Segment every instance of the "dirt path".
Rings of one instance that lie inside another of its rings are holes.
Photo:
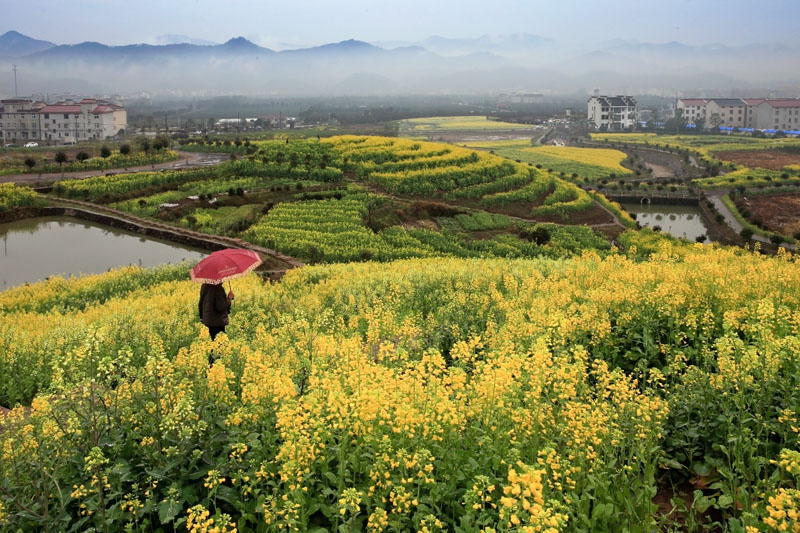
[[[667,167],[662,165],[646,162],[644,164],[652,173],[652,178],[657,179],[664,179],[675,178],[675,175],[673,171]]]
[[[225,154],[220,154],[193,152],[177,152],[181,159],[164,163],[119,169],[111,169],[77,172],[33,174],[29,173],[0,176],[0,183],[6,183],[10,182],[27,184],[52,182],[67,179],[79,179],[108,174],[119,174],[140,172],[154,170],[189,168],[197,168],[219,164],[230,157]]]

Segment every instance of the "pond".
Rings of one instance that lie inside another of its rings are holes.
[[[631,214],[635,214],[635,219],[643,226],[653,228],[657,226],[662,230],[678,238],[682,237],[693,242],[698,236],[707,234],[707,229],[701,217],[699,208],[695,206],[626,203],[621,206]]]
[[[113,268],[133,264],[149,267],[167,263],[177,263],[183,260],[195,263],[209,252],[162,240],[146,237],[139,234],[69,217],[60,216],[35,218],[0,224],[0,291],[28,282],[35,282],[53,275],[72,275],[101,273]]]

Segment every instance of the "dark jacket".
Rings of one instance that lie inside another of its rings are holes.
[[[230,310],[231,304],[222,285],[213,285],[204,283],[201,288],[198,308],[203,324],[210,327],[218,327],[228,325],[228,315]]]

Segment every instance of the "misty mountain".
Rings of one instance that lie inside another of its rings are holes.
[[[157,36],[156,40],[158,45],[181,44],[187,43],[190,44],[205,46],[213,46],[219,44],[214,42],[203,39],[199,39],[180,34],[169,34]]]
[[[39,40],[24,35],[15,31],[9,31],[0,36],[0,58],[15,58],[24,56],[54,47],[57,45],[49,41]]]
[[[140,44],[117,46],[110,46],[95,42],[87,42],[71,45],[61,45],[28,55],[24,59],[34,64],[51,64],[57,62],[101,61],[126,63],[135,62],[150,62],[166,59],[197,58],[209,58],[267,54],[276,53],[269,49],[261,47],[241,37],[229,39],[226,43],[219,45],[198,45],[187,43],[160,45]]]
[[[486,35],[475,38],[450,38],[439,36],[431,36],[422,41],[414,42],[395,41],[377,42],[372,44],[386,48],[395,48],[405,46],[418,46],[440,55],[449,56],[467,55],[479,53],[493,53],[499,55],[509,55],[514,56],[524,52],[536,51],[555,44],[553,40],[536,35],[523,33],[500,36],[490,36]]]
[[[292,96],[398,94],[453,94],[513,92],[572,93],[577,87],[596,88],[609,93],[670,93],[702,87],[712,90],[747,89],[767,86],[784,87],[800,84],[800,74],[794,66],[799,51],[792,47],[757,44],[733,47],[721,45],[692,46],[681,43],[644,43],[615,40],[588,49],[566,46],[530,33],[469,39],[456,39],[434,36],[417,43],[394,42],[383,46],[354,39],[312,47],[277,51],[258,45],[240,36],[221,44],[195,44],[188,42],[157,45],[141,44],[114,46],[93,42],[46,47],[13,60],[18,66],[21,92],[171,92],[175,94],[226,94]],[[13,33],[8,41],[24,42],[28,37]],[[0,69],[5,69],[10,60],[0,58]],[[181,36],[173,36],[175,41],[186,40]]]

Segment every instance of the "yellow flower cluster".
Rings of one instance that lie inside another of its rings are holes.
[[[768,515],[763,518],[763,522],[777,531],[795,533],[800,533],[800,491],[795,489],[779,489],[776,494],[769,498],[766,511]]]
[[[504,495],[500,499],[500,519],[507,521],[506,526],[511,531],[554,533],[561,532],[568,522],[568,516],[557,511],[557,504],[545,501],[543,480],[544,470],[531,468],[519,461],[516,466],[509,469],[508,478],[508,484],[503,487],[502,491]]]

